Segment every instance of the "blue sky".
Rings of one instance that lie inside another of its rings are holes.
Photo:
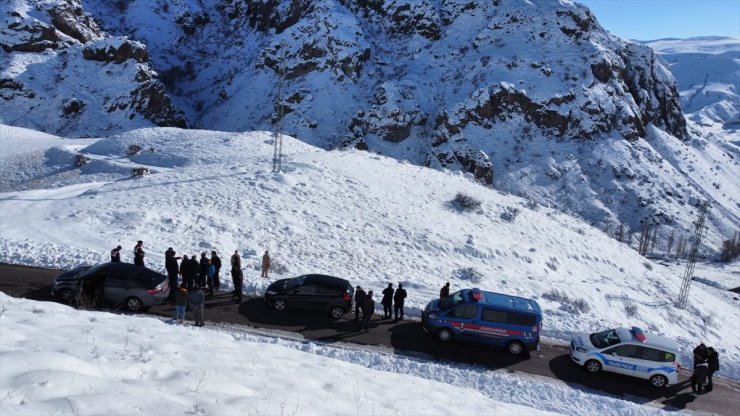
[[[627,39],[648,40],[671,37],[684,38],[696,36],[708,36],[712,35],[740,37],[740,0],[573,0],[589,7],[602,26],[614,34]]]

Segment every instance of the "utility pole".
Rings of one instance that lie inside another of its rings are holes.
[[[274,129],[274,145],[273,164],[272,171],[276,173],[281,171],[282,167],[282,141],[284,109],[284,98],[285,76],[286,72],[285,67],[285,42],[282,40],[279,46],[280,50],[280,54],[278,66],[278,75],[277,88],[275,100],[275,112],[276,110]]]
[[[687,259],[687,263],[679,296],[676,306],[681,309],[685,308],[687,303],[689,290],[693,277],[696,259],[704,230],[705,228],[705,221],[709,206],[708,201],[703,201],[699,207],[699,218],[695,223],[695,232],[694,237]]]

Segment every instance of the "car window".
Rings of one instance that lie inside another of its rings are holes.
[[[111,286],[122,287],[129,286],[130,284],[130,280],[124,277],[113,275],[111,275],[107,277],[106,282],[106,286]]]
[[[621,340],[614,329],[603,331],[598,333],[594,333],[590,335],[590,339],[593,345],[599,348],[606,348],[613,345],[620,344]]]
[[[475,317],[477,313],[477,305],[462,305],[448,312],[446,316],[448,317],[455,318],[471,319]]]
[[[150,289],[155,287],[166,279],[166,276],[160,274],[156,272],[149,269],[143,269],[131,277],[130,279],[138,285],[146,288]]]
[[[675,354],[668,352],[660,351],[661,355],[659,361],[664,362],[672,362],[676,361],[676,357]]]
[[[505,312],[493,309],[483,308],[481,316],[481,319],[486,321],[500,323],[507,323],[508,318],[508,314]]]
[[[620,345],[605,351],[604,350],[604,354],[611,354],[616,353],[620,357],[634,358],[638,358],[638,354],[637,352],[638,348],[636,345],[632,345],[626,344],[628,345]]]
[[[294,289],[292,293],[296,294],[305,295],[312,295],[317,293],[318,286],[317,285],[309,284],[305,284]]]
[[[306,277],[304,274],[303,276],[299,276],[288,280],[285,285],[286,290],[290,290],[300,286],[305,282]]]
[[[316,294],[321,295],[337,295],[341,292],[339,288],[335,287],[325,286],[321,285],[316,287]]]

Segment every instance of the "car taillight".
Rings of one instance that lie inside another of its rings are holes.
[[[153,294],[157,294],[163,291],[163,288],[154,288],[156,289],[151,289],[147,290],[148,293]]]
[[[676,361],[674,361],[673,364],[677,372],[681,369],[681,365]]]
[[[344,292],[343,293],[343,298],[346,302],[347,301],[351,300],[350,294],[346,291]]]

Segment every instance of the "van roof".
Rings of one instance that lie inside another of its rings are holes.
[[[541,308],[535,300],[511,295],[485,291],[481,291],[485,298],[478,302],[500,307],[539,314],[541,314]]]
[[[652,333],[643,332],[646,338],[644,342],[642,342],[636,338],[634,332],[627,328],[616,328],[615,330],[617,334],[622,342],[631,342],[647,346],[650,346],[666,350],[667,351],[677,353],[678,351],[678,346],[675,340],[659,335]]]

